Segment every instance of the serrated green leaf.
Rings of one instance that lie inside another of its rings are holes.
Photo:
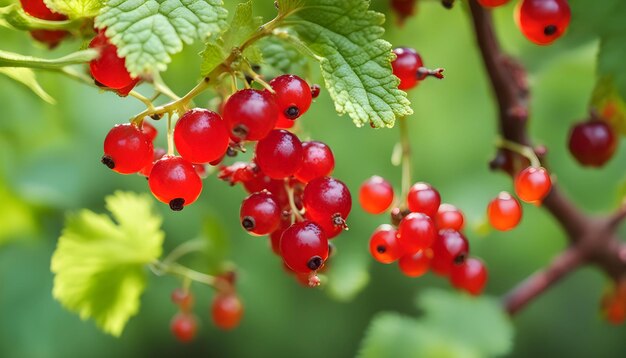
[[[228,53],[235,47],[239,46],[256,32],[263,23],[263,17],[253,16],[252,5],[252,1],[250,0],[246,2],[238,4],[233,20],[231,22],[230,26],[223,36],[224,46],[225,51]],[[244,56],[254,63],[260,63],[262,59],[259,48],[254,45],[251,45],[245,49]]]
[[[160,229],[162,219],[153,213],[153,200],[147,195],[140,195],[132,193],[118,192],[106,198],[106,207],[110,211],[115,222],[109,216],[84,210],[75,215],[69,216],[52,258],[51,269],[55,276],[54,280],[53,295],[66,308],[79,314],[82,319],[92,318],[104,332],[117,336],[121,334],[129,318],[138,312],[140,296],[145,288],[145,278],[144,266],[156,260],[161,254],[164,235]]]
[[[393,75],[390,63],[394,59],[391,44],[382,39],[385,18],[383,14],[369,10],[369,0],[347,0],[343,1],[325,0],[279,1],[279,8],[287,8],[291,13],[283,24],[294,29],[299,37],[318,58],[326,86],[335,103],[337,112],[341,114],[348,113],[357,126],[370,125],[374,127],[393,127],[396,118],[413,114],[405,92],[398,89],[399,80]]]
[[[626,135],[626,103],[618,91],[614,84],[613,77],[600,77],[596,84],[592,96],[591,105],[598,113],[602,119],[610,123],[613,127],[624,135]]]
[[[201,69],[201,75],[206,76],[220,64],[222,63],[227,56],[224,52],[222,47],[214,42],[210,42],[205,45],[204,50],[199,54],[202,58]]]
[[[71,19],[82,18],[88,18],[97,16],[102,8],[103,8],[106,2],[105,0],[43,0],[47,7],[56,12],[66,15]]]
[[[286,73],[297,74],[309,75],[310,71],[309,62],[305,56],[299,51],[289,44],[274,37],[263,39],[260,45],[262,51],[263,63],[277,72],[277,75]]]
[[[221,0],[146,0],[109,0],[107,4],[96,19],[96,27],[101,29],[106,28],[106,34],[110,41],[117,46],[119,55],[126,58],[126,66],[132,75],[136,76],[154,71],[164,71],[171,60],[171,56],[181,51],[184,44],[190,44],[197,40],[206,40],[210,37],[219,34],[226,26],[227,12]]]
[[[330,296],[339,301],[349,301],[355,298],[357,294],[365,288],[369,282],[370,277],[368,269],[367,260],[362,256],[354,254],[332,262],[332,266],[328,272],[328,283],[326,287]]]
[[[5,75],[14,80],[24,85],[29,88],[32,92],[38,96],[43,100],[51,104],[55,104],[55,100],[43,89],[37,80],[35,73],[31,69],[25,68],[0,67],[0,73]]]

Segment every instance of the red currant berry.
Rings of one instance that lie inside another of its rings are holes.
[[[142,131],[143,133],[149,141],[153,142],[156,138],[158,134],[158,133],[157,129],[151,124],[147,121],[145,119],[142,123]]]
[[[516,176],[514,185],[517,196],[522,200],[529,203],[541,202],[548,194],[552,187],[550,176],[545,168],[528,167],[523,170]]]
[[[432,221],[427,215],[420,213],[410,213],[401,221],[398,230],[398,240],[408,255],[429,248],[433,243],[437,235],[434,223]]]
[[[280,256],[281,255],[280,250],[280,242],[284,229],[279,229],[277,230],[276,230],[270,234],[270,242],[272,250],[275,254]]]
[[[274,78],[269,84],[275,92],[275,97],[281,117],[291,121],[295,120],[308,111],[312,101],[312,95],[310,86],[304,80],[297,76],[293,75],[281,75],[281,76]]]
[[[359,193],[359,201],[363,210],[371,214],[380,214],[386,211],[391,206],[394,196],[393,188],[390,183],[380,176],[372,176],[361,185]]]
[[[489,203],[488,210],[488,218],[491,225],[497,230],[506,231],[515,228],[520,222],[522,215],[522,208],[518,201],[507,192],[501,192],[498,196]]]
[[[610,290],[604,293],[601,302],[602,313],[605,319],[612,324],[617,325],[624,323],[626,320],[626,288],[622,282]]]
[[[418,84],[418,69],[423,66],[423,61],[417,52],[410,48],[401,47],[394,49],[394,52],[397,57],[392,63],[393,74],[400,79],[399,89],[406,90],[413,88]]]
[[[304,221],[295,224],[285,230],[281,238],[280,245],[280,250],[284,263],[295,272],[302,273],[307,273],[311,271],[316,271],[322,268],[328,257],[329,251],[328,241],[325,234],[320,226],[313,222],[309,221]]]
[[[351,210],[352,202],[350,191],[344,183],[331,177],[324,177],[315,179],[309,182],[305,188],[303,196],[304,207],[306,211],[307,216],[314,221],[321,224],[322,227],[345,227],[346,220]]]
[[[601,167],[612,158],[617,148],[618,142],[611,126],[603,121],[598,121],[579,122],[571,129],[569,140],[569,150],[576,160],[583,166],[597,167]]]
[[[321,87],[317,84],[315,84],[311,86],[311,94],[313,99],[315,99],[319,97],[321,91]]]
[[[524,35],[531,41],[540,45],[548,45],[563,35],[569,24],[571,16],[570,8],[566,0],[521,0],[516,8],[515,15],[516,23]]]
[[[444,230],[439,232],[439,234],[432,246],[433,256],[431,263],[431,269],[436,273],[443,276],[448,275],[452,269],[454,265],[459,265],[464,262],[469,252],[469,244],[467,239],[462,234],[457,231],[451,230]]]
[[[469,257],[462,265],[454,266],[450,274],[450,281],[453,286],[457,288],[465,291],[473,295],[480,295],[485,287],[488,277],[488,272],[483,262],[479,259]]]
[[[258,235],[265,235],[269,234],[277,229],[281,220],[282,212],[273,195],[267,191],[263,191],[252,194],[245,199],[242,203],[240,211],[240,218],[242,226],[250,233]]]
[[[128,123],[114,126],[109,132],[105,138],[104,143],[104,155],[101,162],[111,169],[121,174],[127,174],[136,173],[152,162],[154,151],[152,143],[139,128],[132,124]]]
[[[182,311],[187,312],[192,308],[194,302],[193,295],[187,290],[182,289],[178,288],[172,292],[171,297],[172,301],[179,306]]]
[[[202,181],[192,164],[181,157],[166,155],[157,161],[152,169],[149,178],[149,186],[152,192],[157,199],[169,205],[172,210],[179,211],[196,201],[202,190]]]
[[[324,143],[317,141],[302,142],[303,154],[302,166],[295,174],[296,178],[303,183],[307,183],[314,179],[330,175],[333,172],[335,164],[334,156],[330,148]]]
[[[441,202],[441,200],[439,192],[427,183],[418,182],[411,187],[407,196],[408,207],[411,212],[417,212],[425,214],[432,218],[435,218]]]
[[[397,238],[397,231],[392,225],[384,224],[378,227],[371,236],[369,246],[372,257],[381,263],[386,264],[394,262],[404,254],[404,251]]]
[[[142,168],[139,174],[144,176],[148,178],[153,167],[155,162],[157,161],[163,157],[167,153],[165,149],[161,148],[155,148],[154,151],[153,160],[148,164]]]
[[[24,11],[31,16],[40,19],[52,21],[62,21],[67,19],[67,16],[54,12],[46,6],[43,0],[19,0]],[[69,34],[67,31],[47,30],[35,30],[30,33],[37,41],[48,44],[49,48],[54,48]]]
[[[435,220],[436,225],[439,230],[448,229],[459,231],[463,230],[464,224],[464,215],[459,209],[454,206],[450,204],[443,203],[440,206],[436,215]]]
[[[285,184],[284,180],[278,180],[272,179],[263,173],[259,171],[249,180],[243,182],[245,190],[249,193],[253,193],[265,190],[273,194],[276,201],[281,208],[289,204],[289,199],[286,191]]]
[[[118,56],[116,46],[110,43],[104,31],[100,31],[90,43],[88,47],[100,50],[100,56],[90,62],[90,66],[91,74],[96,81],[105,86],[114,89],[119,89],[127,87],[134,81],[125,66],[125,59]]]
[[[218,293],[213,300],[211,311],[213,321],[215,326],[223,330],[232,330],[238,326],[243,316],[244,307],[238,296],[234,293]]]
[[[292,175],[302,166],[303,156],[303,151],[302,144],[298,137],[292,133],[285,130],[273,130],[264,138],[258,142],[255,150],[256,158],[256,162],[262,171],[271,178],[276,179],[283,179]]]
[[[425,249],[412,254],[406,254],[401,257],[398,262],[401,272],[405,275],[413,278],[422,276],[427,273],[430,266],[431,261],[432,253],[430,249]]]
[[[173,334],[180,342],[187,343],[191,341],[195,338],[197,329],[197,321],[194,315],[189,313],[179,313],[173,317],[170,327]]]
[[[252,89],[244,89],[233,94],[225,103],[223,113],[223,117],[229,126],[232,134],[236,139],[243,140],[259,140],[265,137],[274,128],[279,115],[278,107],[273,96],[269,92]]]
[[[478,0],[478,3],[484,7],[491,8],[501,6],[509,2],[511,0]]]
[[[401,27],[407,18],[413,16],[415,12],[415,9],[417,4],[417,0],[391,0],[391,8],[396,14],[398,18],[398,23]]]
[[[209,110],[196,108],[188,111],[180,118],[176,124],[174,132],[174,139],[176,148],[181,156],[192,163],[208,163],[222,157],[225,153],[229,145],[229,136],[226,124],[218,114]]]

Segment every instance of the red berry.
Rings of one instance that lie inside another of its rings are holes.
[[[303,183],[307,183],[312,180],[321,177],[328,176],[333,172],[335,164],[334,156],[330,148],[324,143],[317,141],[302,142],[303,156],[302,164],[300,168],[295,174],[296,178]]]
[[[269,92],[252,89],[244,89],[235,93],[224,103],[223,116],[229,126],[231,133],[236,139],[243,140],[259,140],[265,137],[275,126],[279,113],[278,107],[273,96]]]
[[[293,75],[281,75],[281,76],[274,78],[269,84],[275,92],[275,97],[279,110],[280,116],[283,119],[293,122],[307,111],[308,111],[312,101],[312,95],[310,86],[304,80],[297,76]]]
[[[142,123],[142,131],[143,133],[149,141],[153,142],[156,138],[158,134],[158,133],[157,129],[151,124],[147,121],[145,119]]]
[[[191,341],[195,338],[197,329],[197,321],[194,315],[189,313],[179,313],[173,317],[170,327],[173,334],[180,342],[187,343]]]
[[[618,145],[617,139],[611,126],[605,122],[599,121],[589,121],[576,124],[571,130],[569,140],[569,149],[571,153],[582,166],[601,167],[613,157]]]
[[[213,322],[214,322],[215,326],[223,330],[232,330],[238,326],[243,316],[244,307],[238,296],[234,293],[219,293],[214,297],[211,310]]]
[[[229,145],[229,136],[226,124],[218,114],[209,110],[196,108],[188,111],[180,118],[176,124],[174,132],[174,139],[176,148],[181,156],[192,163],[209,163],[222,157],[225,153]]]
[[[315,99],[319,97],[321,91],[321,87],[317,84],[315,84],[311,86],[311,94],[313,99]]]
[[[302,166],[303,154],[302,144],[298,137],[292,133],[285,130],[273,130],[264,138],[258,142],[255,150],[256,158],[256,162],[262,171],[271,178],[276,179],[283,179],[292,175]]]
[[[417,0],[391,0],[391,8],[396,14],[398,18],[398,24],[403,26],[404,21],[409,17],[414,16],[415,10],[417,4]]]
[[[315,179],[309,182],[305,188],[303,196],[304,207],[309,218],[325,227],[345,227],[345,222],[351,210],[352,202],[350,191],[344,183],[331,177],[324,177]]]
[[[450,276],[450,281],[452,285],[458,289],[464,290],[473,295],[480,295],[485,287],[488,277],[488,272],[483,262],[479,259],[470,257],[461,265],[453,267]]]
[[[452,269],[454,265],[459,265],[464,262],[469,252],[469,244],[467,239],[462,234],[457,231],[451,230],[444,230],[439,232],[439,234],[432,246],[433,256],[431,263],[431,269],[439,275],[448,275]]]
[[[439,192],[427,183],[419,182],[411,187],[407,196],[408,205],[410,212],[416,212],[423,213],[433,218],[436,216],[441,200]]]
[[[169,205],[172,210],[179,211],[196,201],[202,190],[202,181],[192,164],[181,157],[166,155],[157,161],[152,169],[149,178],[149,185],[152,192],[157,199]]]
[[[429,248],[433,243],[437,235],[434,223],[432,221],[427,215],[420,213],[410,213],[401,221],[398,230],[398,240],[408,255]]]
[[[275,254],[280,256],[281,255],[280,250],[280,242],[284,229],[278,229],[276,230],[270,234],[270,242],[272,250]]]
[[[125,59],[118,56],[116,46],[110,43],[104,31],[100,31],[89,44],[89,48],[100,49],[100,56],[90,62],[90,66],[91,74],[96,81],[105,86],[114,89],[119,89],[127,87],[134,81],[125,66]]]
[[[464,215],[459,209],[454,206],[450,204],[443,203],[440,206],[436,215],[435,220],[436,225],[438,230],[446,229],[450,229],[458,231],[462,230],[464,226]]]
[[[46,6],[43,0],[19,0],[24,11],[31,16],[40,19],[52,21],[60,21],[67,20],[67,16],[52,11]],[[54,48],[69,34],[67,31],[53,30],[35,30],[30,33],[37,41],[48,44],[50,48]]]
[[[316,271],[322,268],[328,257],[329,251],[328,241],[325,234],[320,226],[313,222],[309,221],[304,221],[295,224],[285,230],[281,238],[280,245],[280,250],[284,263],[295,272],[302,273],[307,273],[311,271]]]
[[[380,214],[386,211],[392,204],[394,196],[393,188],[390,183],[380,176],[372,176],[361,185],[359,193],[359,201],[363,210],[371,214]]]
[[[603,294],[601,304],[602,313],[605,319],[610,323],[616,325],[622,324],[626,319],[626,287],[622,281]]]
[[[491,225],[497,230],[506,231],[515,228],[520,222],[522,215],[522,208],[518,201],[507,192],[501,192],[498,196],[489,203],[488,210],[488,218]]]
[[[171,298],[174,303],[179,306],[182,311],[187,312],[192,308],[194,300],[193,299],[193,295],[187,290],[182,289],[178,288],[171,293]]]
[[[273,194],[276,201],[281,208],[289,204],[288,197],[285,186],[285,182],[282,180],[278,180],[272,179],[260,171],[259,171],[249,180],[243,181],[244,187],[248,193],[253,193],[261,191],[266,190]]]
[[[516,176],[514,185],[517,196],[522,200],[530,203],[541,202],[547,195],[550,191],[552,187],[550,176],[545,168],[528,167],[523,170]]]
[[[478,0],[478,3],[484,7],[491,8],[501,6],[509,2],[511,0]]]
[[[412,254],[406,254],[401,257],[398,262],[401,272],[405,275],[409,277],[418,277],[423,275],[427,273],[430,266],[431,261],[432,253],[430,249],[425,249]]]
[[[540,45],[548,45],[563,35],[569,24],[571,16],[571,12],[568,4],[566,0],[521,0],[516,7],[515,15],[516,23],[524,35],[531,41]]]
[[[371,236],[369,246],[372,257],[383,264],[388,264],[394,262],[404,254],[404,251],[397,238],[397,231],[392,225],[384,224],[378,227]]]
[[[125,124],[115,125],[109,132],[105,138],[104,143],[104,155],[101,162],[111,169],[121,174],[127,174],[136,173],[152,162],[154,149],[152,143],[139,128],[132,124],[128,123]]]
[[[265,235],[269,234],[278,228],[281,220],[282,214],[281,210],[273,195],[267,191],[263,191],[252,194],[245,199],[242,203],[240,211],[240,218],[242,226],[250,233],[258,235]]]
[[[167,153],[165,149],[161,148],[155,148],[154,151],[153,159],[150,163],[143,167],[139,173],[147,178],[148,178],[153,167],[155,162],[157,161],[163,157]]]
[[[400,79],[399,89],[406,90],[413,88],[418,84],[418,69],[424,65],[421,58],[414,49],[402,47],[394,49],[394,52],[397,57],[392,63],[393,74]]]

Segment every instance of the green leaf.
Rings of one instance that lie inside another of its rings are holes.
[[[121,334],[129,318],[138,312],[140,304],[139,299],[145,288],[145,278],[144,266],[156,260],[161,254],[164,235],[160,228],[162,219],[154,214],[151,196],[131,193],[118,192],[106,198],[106,207],[110,211],[115,222],[108,216],[84,210],[75,215],[69,216],[52,258],[51,269],[55,275],[52,295],[68,309],[79,314],[82,319],[92,318],[104,332],[117,336]]]
[[[626,135],[626,103],[614,84],[613,77],[605,77],[600,78],[596,84],[592,96],[591,105],[598,113],[602,119],[610,123],[613,127],[624,135]]]
[[[102,8],[105,6],[106,0],[43,0],[47,7],[56,12],[67,15],[70,19],[83,18],[88,18],[97,16]]]
[[[221,46],[214,42],[207,42],[204,49],[200,54],[202,58],[201,69],[201,74],[203,77],[206,76],[224,61],[227,56],[223,50],[222,46]]]
[[[59,69],[69,65],[86,63],[98,57],[98,51],[89,49],[72,53],[66,56],[56,59],[45,59],[29,56],[14,53],[0,50],[0,67],[22,67],[42,69]]]
[[[298,50],[284,41],[279,40],[275,37],[271,37],[262,40],[260,46],[262,50],[263,63],[273,69],[279,74],[289,73],[296,74],[302,74],[306,76],[310,73],[309,62],[307,58]]]
[[[31,16],[24,11],[21,6],[15,4],[0,8],[0,25],[14,29],[25,30],[43,29],[52,30],[63,30],[78,29],[85,24],[80,21],[70,21],[72,20],[54,21],[44,20]]]
[[[106,28],[106,34],[119,50],[119,55],[126,58],[126,66],[132,75],[136,76],[155,71],[164,71],[171,60],[171,56],[181,51],[184,44],[190,44],[197,40],[205,40],[222,32],[226,25],[227,12],[221,0],[174,0],[170,1],[156,0],[109,0],[107,4],[96,19],[96,28]]]
[[[4,67],[0,67],[0,73],[5,75],[10,78],[24,85],[43,100],[51,104],[55,104],[55,100],[42,88],[36,78],[35,72],[28,68],[20,68]]]
[[[326,287],[330,296],[339,301],[349,301],[355,298],[357,294],[361,292],[366,287],[369,282],[370,277],[367,265],[367,260],[365,257],[355,254],[349,256],[343,257],[339,260],[333,261],[328,273],[328,282]]]
[[[234,17],[228,29],[223,35],[224,47],[225,51],[229,53],[233,48],[241,45],[256,32],[263,23],[262,17],[254,17],[252,11],[252,0],[238,4]],[[251,45],[246,48],[244,52],[244,56],[254,63],[260,63],[262,60],[261,52],[257,46]]]
[[[335,103],[337,112],[341,114],[348,113],[358,127],[369,124],[374,127],[393,127],[396,118],[413,114],[406,93],[397,88],[399,81],[392,73],[391,62],[394,58],[391,44],[382,39],[384,31],[382,25],[385,19],[383,14],[369,10],[369,0],[303,0],[299,1],[281,0],[278,7],[291,13],[282,24],[295,30],[300,38],[318,58],[326,86]]]

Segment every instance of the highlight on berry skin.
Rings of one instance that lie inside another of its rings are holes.
[[[568,28],[571,17],[571,11],[567,0],[521,0],[517,5],[515,11],[515,21],[524,36],[531,41],[539,45],[549,45],[563,35]]]
[[[502,231],[506,231],[514,229],[520,223],[522,216],[522,208],[519,202],[507,192],[501,192],[498,196],[489,203],[487,213],[489,222],[493,228]]]
[[[514,184],[516,195],[523,201],[530,203],[541,203],[543,200],[549,193],[552,187],[552,183],[550,175],[546,169],[542,167],[537,168],[535,167],[528,167],[523,170],[515,177]]]
[[[359,202],[364,211],[371,214],[380,214],[388,210],[392,203],[394,198],[394,193],[393,188],[387,180],[379,176],[374,175],[363,182],[360,188],[359,195]]]

